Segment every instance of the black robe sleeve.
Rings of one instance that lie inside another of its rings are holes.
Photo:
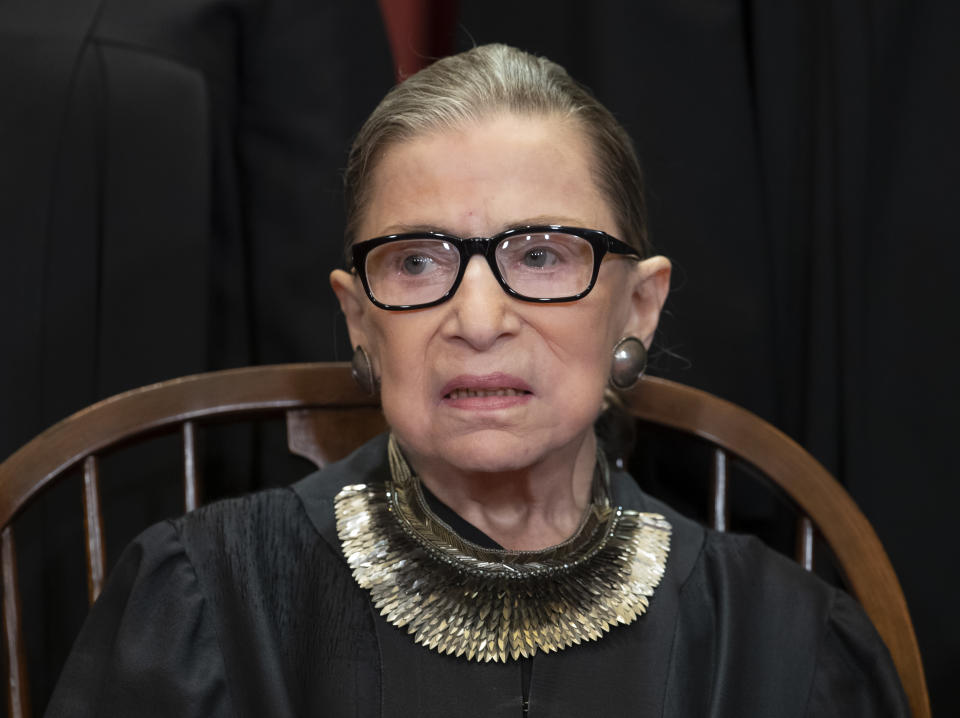
[[[886,647],[860,606],[848,595],[841,591],[837,591],[819,648],[816,669],[806,712],[806,716],[868,716],[878,718],[910,716],[909,709],[896,672]]]
[[[111,573],[111,578],[82,629],[46,712],[47,718],[109,716],[168,716],[210,718],[233,715],[224,675],[224,665],[213,617],[174,525],[168,522],[153,526],[128,547]]]
[[[680,607],[673,640],[665,698],[664,716],[799,718],[908,717],[909,711],[890,654],[862,609],[851,597],[749,536],[707,531],[704,548],[678,594]],[[674,526],[678,547],[684,543],[681,533],[687,521],[665,507]]]

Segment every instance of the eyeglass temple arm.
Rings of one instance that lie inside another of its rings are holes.
[[[613,254],[627,255],[631,255],[639,259],[643,257],[638,250],[626,243],[613,237],[607,236],[607,251]]]

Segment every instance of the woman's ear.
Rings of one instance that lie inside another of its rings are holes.
[[[663,256],[654,256],[639,262],[631,271],[630,299],[630,313],[622,336],[636,336],[649,348],[659,321],[660,314],[668,295],[671,272],[671,262]]]
[[[366,321],[366,310],[369,303],[359,279],[355,276],[341,269],[332,270],[329,278],[331,286],[339,302],[341,309],[345,316],[352,349],[362,345],[368,352],[372,349]]]

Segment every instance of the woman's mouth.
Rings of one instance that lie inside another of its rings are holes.
[[[474,389],[460,388],[452,391],[445,396],[446,399],[460,399],[478,397],[515,396],[520,396],[530,394],[530,392],[511,388],[485,389]]]
[[[440,393],[445,404],[462,409],[500,409],[518,405],[527,402],[533,395],[531,387],[520,378],[504,373],[499,372],[485,375],[461,375],[447,382]]]

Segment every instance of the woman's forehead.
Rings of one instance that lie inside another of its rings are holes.
[[[589,143],[577,125],[558,117],[525,116],[508,114],[421,136],[391,146],[384,153],[375,169],[368,203],[359,234],[364,238],[416,228],[469,236],[492,234],[512,226],[547,223],[570,224],[616,232],[608,205],[595,182]]]

